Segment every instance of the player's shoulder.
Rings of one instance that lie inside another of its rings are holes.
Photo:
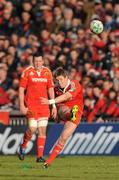
[[[43,66],[43,71],[46,76],[47,76],[52,74],[51,70],[47,67]]]
[[[74,79],[75,80],[71,80],[71,86],[79,88],[82,88],[82,86],[79,81]]]
[[[51,72],[51,70],[47,67],[43,66],[43,70],[46,71]]]
[[[28,66],[28,67],[24,69],[22,73],[22,78],[24,75],[28,75],[30,72],[34,71],[34,70],[33,66]]]
[[[28,72],[34,70],[33,66],[27,66],[29,67],[25,68],[23,72]]]

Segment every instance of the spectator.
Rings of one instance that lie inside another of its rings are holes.
[[[14,87],[14,83],[19,85],[19,79],[24,69],[28,66],[32,64],[32,55],[38,51],[43,51],[43,55],[46,66],[53,70],[60,66],[69,71],[69,75],[71,79],[78,79],[84,87],[84,96],[86,97],[85,106],[86,104],[85,112],[87,118],[92,111],[92,110],[103,102],[106,109],[107,98],[111,99],[111,94],[116,94],[115,101],[117,106],[115,112],[110,114],[110,116],[119,118],[118,109],[119,73],[119,4],[115,1],[105,1],[97,0],[91,1],[87,0],[83,1],[78,0],[63,0],[57,1],[51,0],[39,1],[35,0],[27,1],[8,1],[4,0],[0,2],[0,86],[4,91],[8,93],[9,98],[12,103],[13,110],[18,108],[18,99],[17,95],[18,91]],[[96,35],[90,32],[89,27],[89,21],[94,18],[99,18],[104,24],[104,30],[100,35]],[[103,111],[100,106],[99,112],[94,115],[102,113],[102,119],[107,113],[107,111]]]
[[[1,107],[10,103],[10,102],[8,94],[3,90],[4,89],[0,87],[0,108],[3,108]]]
[[[11,86],[11,78],[10,80],[7,76],[7,70],[3,67],[1,65],[0,70],[0,87],[5,91],[7,91]]]

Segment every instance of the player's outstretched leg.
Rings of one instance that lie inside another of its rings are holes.
[[[54,147],[52,151],[52,152],[47,160],[44,164],[44,168],[48,168],[48,167],[54,160],[61,151],[63,149],[64,145],[65,144],[61,144],[59,141]]]
[[[44,164],[44,168],[48,168],[48,167],[54,160],[61,151],[63,148],[67,140],[72,134],[75,130],[77,126],[77,125],[69,121],[68,120],[65,124],[62,132],[57,143],[54,147],[52,151],[52,152],[47,160]]]
[[[24,135],[23,142],[20,146],[18,154],[18,156],[20,160],[24,160],[25,152],[26,146],[29,140],[31,139],[32,135],[31,131],[29,130],[28,129]]]
[[[39,162],[37,163],[41,162],[45,162],[45,159],[43,157],[43,153],[45,144],[46,138],[45,136],[38,136],[37,141],[37,157],[36,162]]]

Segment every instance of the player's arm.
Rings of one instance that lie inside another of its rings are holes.
[[[55,119],[57,115],[57,109],[55,104],[52,104],[52,112],[51,113],[53,118]],[[54,87],[52,87],[48,89],[48,91],[50,99],[54,99],[55,97],[54,91]]]
[[[28,108],[26,108],[24,103],[25,101],[24,102],[25,96],[25,90],[27,85],[28,77],[26,76],[28,76],[25,70],[22,74],[20,81],[19,94],[19,99],[20,111],[24,114],[26,114],[28,110]]]
[[[49,69],[48,74],[49,72],[48,77],[48,94],[50,99],[54,99],[55,98],[54,87],[53,79],[51,71]]]
[[[28,108],[26,108],[24,104],[24,100],[25,88],[24,87],[20,87],[19,90],[19,98],[20,110],[23,114],[27,114]]]
[[[20,107],[24,105],[24,96],[25,88],[21,87],[19,89],[19,101]]]
[[[71,98],[75,98],[76,97],[79,92],[80,94],[81,88],[81,87],[78,82],[77,82],[73,84],[73,88],[72,88],[67,92],[62,95],[59,96],[54,99],[48,100],[44,98],[41,98],[41,103],[44,104],[55,104],[64,102],[70,100]]]
[[[72,95],[68,92],[64,93],[64,94],[59,96],[55,98],[55,102],[56,104],[59,103],[70,100],[72,97]]]
[[[41,96],[41,103],[44,104],[52,104],[50,105],[55,104],[57,104],[63,102],[64,102],[71,99],[72,97],[71,93],[67,92],[65,93],[64,94],[59,96],[54,99],[48,100],[46,98],[42,98]]]
[[[56,98],[55,97],[54,91],[54,87],[52,87],[48,89],[49,98],[52,99]]]
[[[48,90],[49,97],[50,99],[54,99],[55,98],[54,87],[50,87]],[[56,108],[55,104],[52,104],[54,108]]]
[[[49,75],[48,86],[48,91],[49,97],[50,99],[54,99],[55,98],[54,87],[53,79],[51,71],[50,71]],[[55,104],[52,104],[52,112],[51,113],[53,118],[55,119],[57,115],[57,109]]]

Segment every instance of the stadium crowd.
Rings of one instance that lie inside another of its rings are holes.
[[[67,70],[71,79],[78,79],[84,87],[84,103],[85,105],[83,117],[86,121],[90,122],[94,121],[97,115],[97,121],[102,121],[106,118],[111,117],[119,119],[119,3],[116,1],[107,0],[103,1],[99,0],[47,0],[0,0],[0,108],[4,110],[6,109],[17,110],[19,109],[18,97],[19,79],[24,69],[31,64],[33,54],[38,51],[42,51],[46,66],[53,70],[60,66]],[[102,34],[98,36],[90,32],[89,25],[91,19],[100,19],[104,25],[104,30]]]

